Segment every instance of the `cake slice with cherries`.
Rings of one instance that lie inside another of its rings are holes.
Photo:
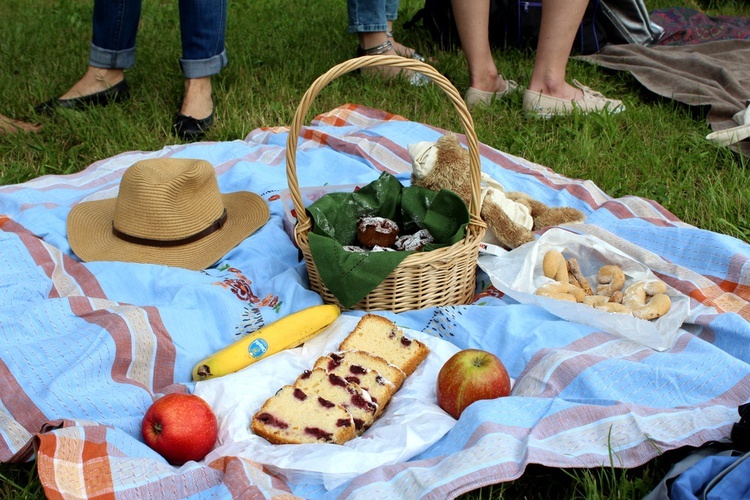
[[[407,337],[391,320],[372,314],[365,314],[355,328],[339,345],[339,351],[318,358],[312,370],[305,370],[292,385],[286,385],[266,401],[252,419],[251,428],[253,432],[274,444],[325,443],[341,444],[361,434],[371,426],[409,375],[413,373],[429,354],[429,349],[423,342]]]
[[[367,314],[362,317],[353,331],[339,344],[339,350],[362,350],[383,358],[390,363],[398,367],[408,376],[422,363],[429,353],[429,349],[424,343],[408,337],[391,321],[384,317],[372,314]]]
[[[357,433],[360,434],[372,424],[378,409],[378,405],[372,401],[370,395],[356,384],[348,381],[336,374],[328,372],[324,369],[319,368],[311,370],[306,370],[295,381],[294,386],[309,394],[315,394],[344,408],[352,415]]]
[[[330,374],[334,374],[352,383],[356,384],[368,393],[372,400],[378,407],[375,418],[381,414],[397,389],[396,385],[371,366],[379,363],[387,365],[386,361],[382,359],[361,351],[345,351],[341,353],[332,353],[327,356],[323,356],[316,360],[314,367],[326,370]],[[346,353],[359,353],[359,361],[356,356],[346,356]],[[393,365],[393,370],[401,374],[403,379],[403,372]]]
[[[356,436],[355,422],[351,414],[344,407],[316,394],[291,385],[286,385],[266,401],[252,419],[251,430],[271,443],[276,444],[325,443],[341,444]]]

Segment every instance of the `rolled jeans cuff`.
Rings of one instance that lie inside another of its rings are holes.
[[[388,32],[388,24],[358,24],[354,25],[348,26],[348,33],[360,33],[383,32]]]
[[[189,79],[200,78],[217,74],[227,65],[227,61],[226,50],[217,55],[206,59],[180,59],[180,63],[184,76]]]
[[[90,50],[89,65],[97,68],[114,69],[129,69],[135,64],[135,47],[123,50],[114,50],[104,49],[95,45],[92,42]]]

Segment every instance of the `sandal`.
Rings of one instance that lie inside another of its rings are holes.
[[[357,47],[357,57],[379,55],[383,55],[394,50],[393,43],[389,40],[387,40],[381,44],[371,48],[365,49],[360,46]],[[418,72],[411,72],[407,79],[412,86],[422,86],[427,85],[430,81],[430,79],[424,75]],[[401,75],[403,70],[399,70],[395,75],[384,75],[388,77],[397,76]]]
[[[421,62],[425,62],[426,61],[425,57],[420,54],[411,48],[411,53],[410,55],[406,55],[396,52],[400,55],[404,57],[410,58]],[[394,39],[393,33],[392,31],[388,31],[387,30],[386,35],[388,39]]]

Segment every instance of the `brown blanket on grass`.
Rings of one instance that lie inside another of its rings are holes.
[[[628,71],[645,87],[658,95],[693,106],[710,106],[706,119],[713,131],[724,130],[738,125],[732,118],[737,112],[746,108],[750,97],[750,40],[723,40],[700,44],[675,46],[607,45],[600,53],[576,57],[581,60],[619,71]],[[731,147],[736,150],[750,156],[750,139]]]

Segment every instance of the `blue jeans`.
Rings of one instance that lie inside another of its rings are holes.
[[[225,34],[227,11],[227,0],[179,0],[179,8],[182,50],[181,67],[186,78],[199,78],[217,74],[228,64],[225,49]],[[136,37],[141,11],[141,0],[95,0],[93,15],[93,32],[89,63],[91,66],[110,69],[128,69],[135,64]]]
[[[371,32],[383,32],[388,31],[387,21],[394,21],[397,17],[399,4],[399,0],[347,0],[348,20],[348,33]]]

